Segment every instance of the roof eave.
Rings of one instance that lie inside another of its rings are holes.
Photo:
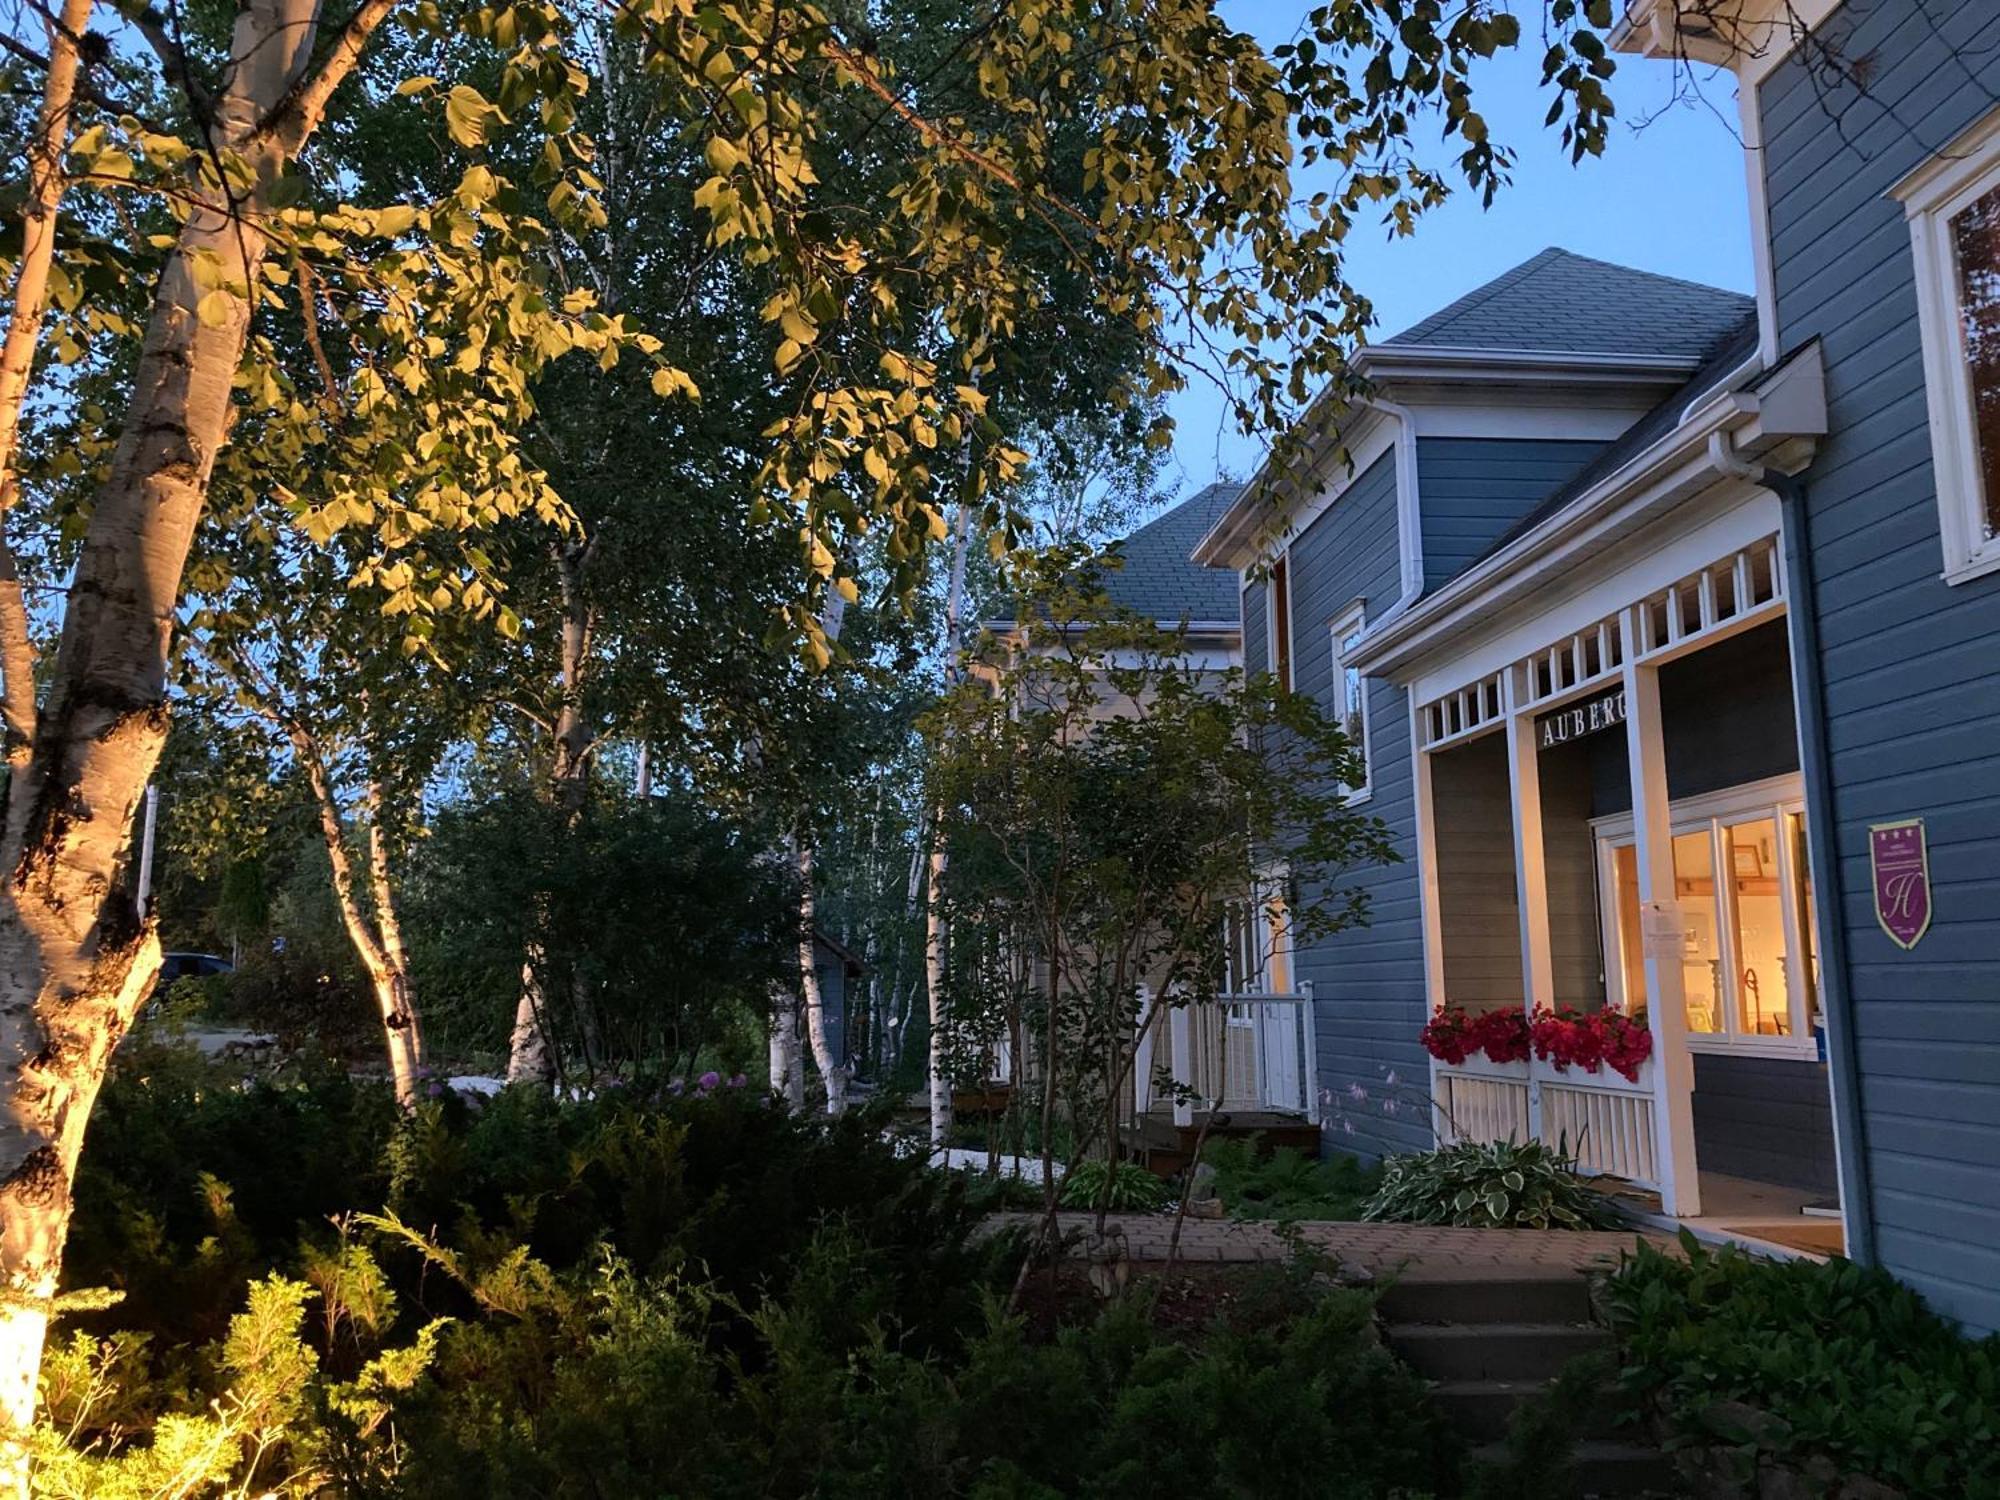
[[[1377,380],[1414,377],[1429,380],[1486,380],[1496,376],[1567,383],[1680,384],[1701,365],[1696,357],[1589,351],[1565,352],[1451,345],[1386,343],[1366,347],[1357,354],[1354,368]]]
[[[1380,392],[1403,380],[1440,384],[1490,382],[1497,379],[1569,385],[1679,386],[1699,368],[1699,361],[1688,357],[1614,353],[1562,352],[1464,346],[1383,344],[1363,347],[1354,357],[1353,366]],[[1190,552],[1191,560],[1203,566],[1241,569],[1255,559],[1259,512],[1269,507],[1270,460],[1268,456],[1241,493]],[[1330,427],[1329,393],[1315,399],[1301,423],[1318,429],[1308,443],[1316,445]],[[1308,460],[1307,474],[1316,477],[1325,454],[1315,450]],[[1336,405],[1366,404],[1366,397],[1348,396]]]
[[[1815,341],[1778,366],[1754,390],[1721,390],[1693,405],[1678,425],[1548,519],[1454,579],[1359,643],[1351,658],[1355,666],[1373,675],[1395,678],[1536,588],[1536,568],[1568,543],[1607,526],[1661,482],[1678,476],[1721,478],[1729,471],[1716,467],[1710,436],[1726,433],[1741,457],[1791,474],[1810,465],[1826,426],[1823,359]]]

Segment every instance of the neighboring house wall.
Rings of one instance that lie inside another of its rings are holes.
[[[1416,1037],[1424,1015],[1423,959],[1414,846],[1414,815],[1407,698],[1400,688],[1369,682],[1372,795],[1360,808],[1385,820],[1402,863],[1354,870],[1347,879],[1369,893],[1368,925],[1333,935],[1295,957],[1297,976],[1314,984],[1318,1084],[1324,1100],[1322,1115],[1336,1146],[1373,1155],[1431,1145],[1426,1106],[1427,1059]],[[1334,705],[1332,622],[1361,599],[1371,618],[1389,608],[1400,592],[1394,453],[1379,458],[1293,542],[1289,555],[1294,686],[1331,713]],[[1252,620],[1261,634],[1262,592],[1246,597],[1246,653]]]
[[[1604,445],[1598,442],[1555,440],[1499,440],[1487,438],[1419,438],[1417,445],[1425,584],[1428,589],[1441,585],[1473,563],[1537,504],[1582,470]]]
[[[1831,431],[1805,481],[1825,686],[1828,739],[1866,1162],[1877,1257],[1946,1312],[1982,1328],[2000,1328],[2000,575],[1944,585],[1909,230],[1890,188],[2000,100],[2000,11],[1991,5],[1919,6],[1915,0],[1871,0],[1839,9],[1818,34],[1842,56],[1868,59],[1863,88],[1795,54],[1760,87],[1779,343],[1786,350],[1817,337],[1825,349]],[[1868,825],[1916,815],[1927,820],[1935,923],[1914,951],[1902,952],[1879,930],[1872,910]]]

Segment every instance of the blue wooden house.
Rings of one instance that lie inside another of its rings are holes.
[[[1237,573],[1246,666],[1274,671],[1345,719],[1365,753],[1366,777],[1349,795],[1389,822],[1403,860],[1357,874],[1372,892],[1371,922],[1286,957],[1312,995],[1316,1110],[1330,1144],[1376,1155],[1454,1138],[1543,1137],[1627,1183],[1663,1216],[1772,1246],[1879,1261],[1971,1327],[2000,1328],[2000,6],[1745,0],[1727,23],[1640,0],[1618,32],[1623,50],[1728,65],[1739,83],[1759,284],[1752,298],[1549,250],[1359,355],[1371,398],[1313,412],[1302,434],[1308,462],[1261,473],[1194,548],[1197,561]],[[1578,1013],[1649,1033],[1650,1054],[1624,1071],[1478,1053],[1453,1063],[1426,1054],[1418,1030],[1435,1009]],[[1813,68],[1829,50],[1866,66]]]

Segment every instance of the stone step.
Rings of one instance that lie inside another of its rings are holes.
[[[1608,1331],[1594,1325],[1512,1322],[1390,1324],[1384,1332],[1390,1347],[1421,1374],[1439,1381],[1549,1381],[1575,1357],[1608,1345]]]
[[[1579,1442],[1573,1453],[1573,1484],[1566,1493],[1578,1497],[1621,1497],[1681,1494],[1672,1459],[1655,1447],[1602,1439]],[[1473,1449],[1472,1457],[1480,1463],[1503,1464],[1507,1458],[1503,1443],[1492,1442]]]
[[[1521,1402],[1539,1394],[1545,1389],[1545,1382],[1538,1380],[1467,1379],[1438,1382],[1432,1389],[1433,1398],[1452,1424],[1474,1442],[1495,1442],[1504,1437],[1511,1414]]]
[[[1394,1324],[1445,1323],[1449,1324],[1535,1322],[1578,1324],[1591,1321],[1590,1284],[1584,1276],[1566,1272],[1550,1275],[1493,1279],[1397,1279],[1386,1286],[1381,1299],[1382,1317]]]

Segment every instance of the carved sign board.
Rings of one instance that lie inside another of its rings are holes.
[[[1870,850],[1876,918],[1884,931],[1901,949],[1912,949],[1928,929],[1932,916],[1930,879],[1924,824],[1920,818],[1870,826]]]
[[[1624,723],[1626,718],[1626,695],[1622,687],[1598,697],[1554,711],[1537,720],[1537,747],[1544,750]]]

